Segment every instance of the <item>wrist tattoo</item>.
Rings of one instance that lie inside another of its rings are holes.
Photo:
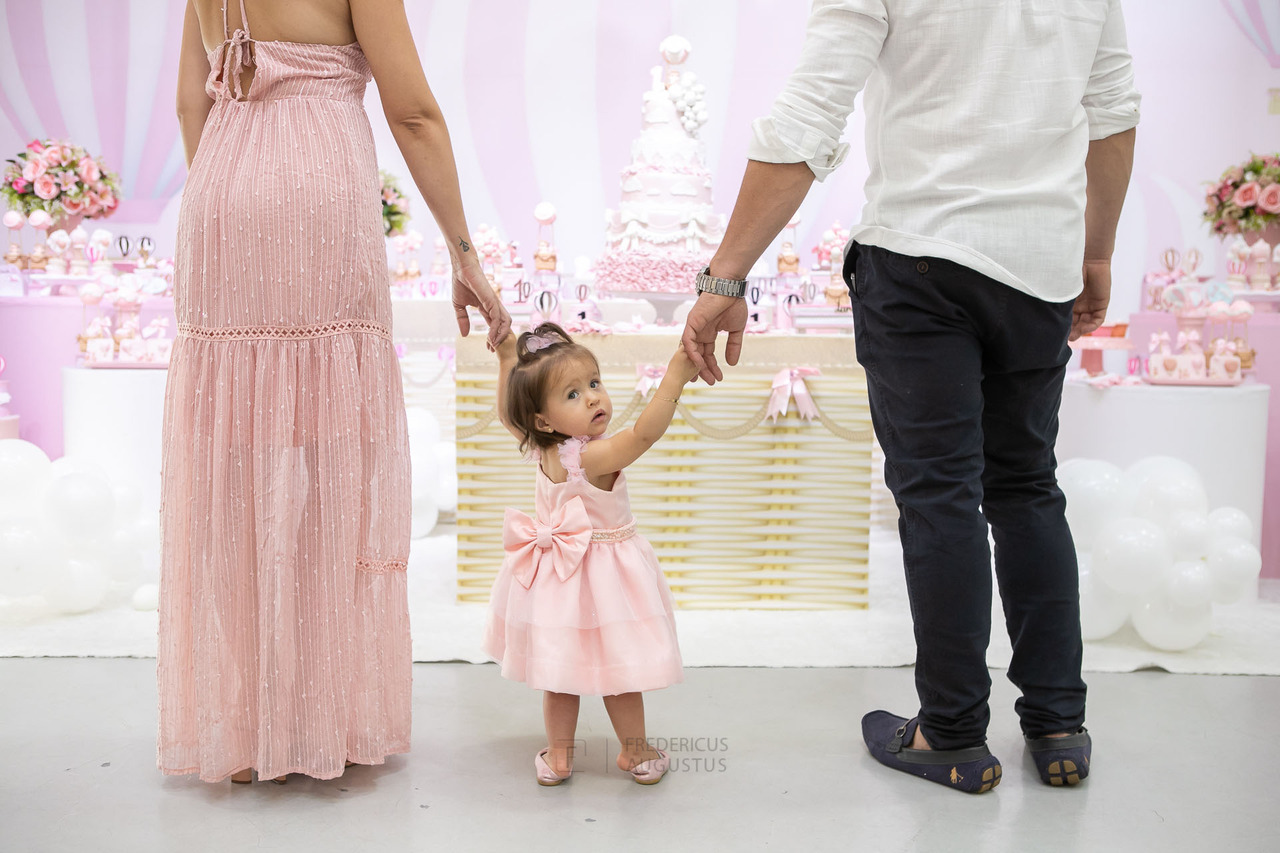
[[[465,240],[460,237],[459,240],[459,244],[462,251],[464,254],[470,250],[470,245]]]

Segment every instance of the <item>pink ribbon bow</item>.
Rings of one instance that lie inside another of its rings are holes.
[[[444,361],[448,362],[451,373],[456,373],[456,349],[453,345],[444,344],[439,347],[437,351],[437,356],[438,360]]]
[[[513,575],[522,586],[528,589],[539,572],[553,569],[561,581],[565,581],[576,572],[591,541],[592,525],[581,497],[574,497],[552,513],[549,525],[534,519],[519,510],[509,508],[505,510],[503,546],[511,563]]]
[[[86,329],[86,337],[91,338],[97,338],[107,336],[111,327],[111,321],[109,317],[105,316],[98,316],[90,320]]]
[[[1199,346],[1201,341],[1201,335],[1197,330],[1185,331],[1179,330],[1177,337],[1177,347],[1179,351],[1184,350],[1188,345],[1193,344]]]
[[[1149,352],[1154,353],[1158,350],[1167,349],[1170,343],[1170,336],[1168,332],[1160,332],[1158,333],[1152,332],[1149,345]]]
[[[767,415],[776,423],[777,417],[787,415],[790,398],[794,396],[798,413],[804,420],[811,420],[819,415],[803,378],[821,375],[819,369],[810,367],[783,368],[774,377]]]
[[[1218,339],[1215,343],[1215,355],[1225,355],[1226,353],[1237,354],[1237,344],[1233,341],[1227,341],[1224,339]]]
[[[159,317],[153,319],[142,333],[142,338],[164,338],[169,325],[169,321],[167,317]]]
[[[637,364],[636,369],[638,380],[636,387],[636,393],[645,396],[652,390],[658,387],[666,372],[666,365],[644,364]]]

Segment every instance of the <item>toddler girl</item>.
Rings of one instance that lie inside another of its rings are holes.
[[[669,767],[669,755],[651,747],[646,739],[642,693],[682,681],[682,664],[675,632],[671,594],[649,543],[638,534],[630,509],[623,469],[642,455],[669,427],[681,389],[699,373],[683,350],[677,350],[656,393],[633,425],[605,438],[613,411],[594,355],[553,323],[543,323],[531,332],[507,337],[499,347],[498,413],[502,421],[538,464],[535,487],[537,519],[508,508],[503,526],[506,557],[492,591],[483,649],[502,665],[502,675],[544,691],[543,711],[548,743],[534,758],[538,783],[557,786],[571,774],[575,731],[581,695],[601,695],[622,747],[616,764],[642,784],[658,783]]]

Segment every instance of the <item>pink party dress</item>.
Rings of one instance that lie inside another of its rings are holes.
[[[323,779],[341,775],[346,760],[373,765],[410,747],[411,656],[406,580],[411,510],[407,433],[399,368],[391,339],[391,311],[374,144],[362,101],[370,72],[361,47],[252,40],[245,24],[211,54],[207,93],[214,99],[183,194],[175,262],[175,307],[179,323],[168,378],[163,439],[162,558],[158,657],[160,770],[215,781],[251,766],[265,779],[296,772]],[[243,92],[239,72],[252,64],[256,76]]]
[[[663,688],[682,681],[682,662],[677,642],[671,594],[651,545],[637,532],[622,471],[609,492],[592,485],[584,475],[579,456],[588,439],[575,437],[559,446],[559,457],[569,475],[564,483],[553,483],[538,464],[535,491],[537,519],[508,508],[504,526],[505,560],[493,587],[483,646],[486,653],[500,663],[503,676],[540,690],[579,695],[613,695]]]

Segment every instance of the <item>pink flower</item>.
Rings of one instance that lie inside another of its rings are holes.
[[[1225,202],[1231,199],[1233,192],[1229,186],[1223,185],[1218,190],[1217,195],[1220,202]]]
[[[1280,214],[1280,183],[1273,183],[1261,191],[1257,199],[1256,206],[1258,211],[1271,214]]]
[[[72,215],[80,214],[84,210],[85,206],[83,200],[69,198],[62,201],[62,205],[66,213]]]
[[[13,181],[12,184],[13,188],[16,192],[23,193],[27,191],[29,184],[30,183],[20,178]]]
[[[41,153],[44,149],[44,145],[38,140],[33,140],[27,144],[26,149],[34,153]]]
[[[34,180],[34,190],[37,196],[46,200],[50,200],[56,197],[60,191],[54,178],[47,174],[42,174]]]
[[[1257,201],[1260,191],[1259,185],[1255,181],[1251,181],[1242,185],[1235,193],[1232,200],[1239,208],[1247,208],[1253,206]]]
[[[86,184],[90,184],[98,180],[101,176],[100,170],[98,164],[91,158],[86,158],[81,160],[78,166],[77,171],[80,177]]]
[[[1264,167],[1267,168],[1280,166],[1280,157],[1272,156],[1266,156],[1264,159]]]
[[[1244,170],[1242,166],[1235,166],[1228,170],[1223,179],[1224,184],[1229,183],[1238,183],[1243,181],[1244,174]]]
[[[63,171],[58,174],[57,178],[60,186],[63,192],[67,192],[75,188],[78,184],[78,178],[74,172],[67,171]]]
[[[44,158],[52,165],[58,165],[64,163],[65,153],[65,148],[59,144],[53,144],[44,150]]]
[[[33,181],[47,172],[47,165],[43,158],[35,157],[24,161],[22,169],[22,176],[25,181]]]

